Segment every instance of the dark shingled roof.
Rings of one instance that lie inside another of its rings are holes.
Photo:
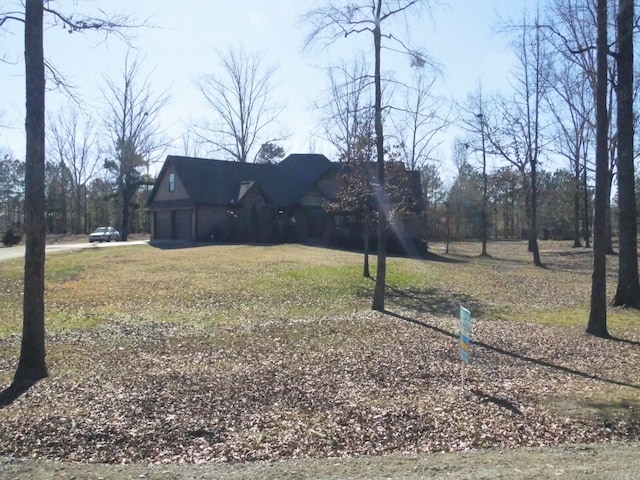
[[[289,207],[312,187],[330,167],[331,163],[323,154],[293,154],[285,158],[280,164],[274,165],[237,162],[177,156],[168,156],[160,176],[171,165],[184,186],[193,204],[226,206],[235,204],[252,184],[256,184],[269,198],[276,207]],[[158,184],[155,184],[148,206],[155,204],[154,199]]]

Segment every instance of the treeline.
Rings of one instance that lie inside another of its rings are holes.
[[[116,179],[104,170],[85,185],[74,184],[72,172],[63,162],[48,161],[45,166],[46,212],[46,228],[48,234],[87,234],[99,226],[112,225],[120,227],[118,219],[118,200]],[[0,234],[10,228],[19,233],[23,232],[25,191],[24,186],[24,161],[6,155],[0,162]],[[147,197],[150,192],[151,184],[137,190],[129,205],[130,212],[129,233],[149,233],[148,217],[144,210]]]
[[[483,179],[481,170],[465,161],[458,169],[451,185],[447,188],[436,166],[427,165],[421,170],[425,209],[425,219],[428,237],[433,240],[449,240],[481,239],[483,226],[482,208],[483,202]],[[540,171],[538,178],[538,221],[539,229],[537,233],[539,239],[576,240],[582,245],[591,246],[591,222],[593,199],[593,188],[576,182],[569,170],[559,169],[554,171]],[[500,167],[487,174],[487,237],[497,239],[527,239],[529,225],[527,217],[527,193],[519,175],[508,167]],[[580,201],[576,204],[576,191]],[[615,223],[610,230],[615,232]]]

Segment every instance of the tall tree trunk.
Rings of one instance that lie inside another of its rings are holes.
[[[538,201],[537,196],[537,161],[531,161],[531,210],[529,234],[529,243],[535,266],[542,267],[537,238],[537,205]]]
[[[611,305],[640,308],[640,284],[638,270],[637,237],[637,217],[635,197],[634,146],[633,113],[633,37],[634,15],[634,0],[619,0],[619,8],[617,18],[618,41],[617,64],[618,79],[617,86],[617,120],[618,142],[618,194],[619,216],[619,255],[618,286]]]
[[[45,358],[44,293],[45,247],[46,230],[45,217],[45,89],[43,43],[43,0],[25,0],[25,56],[26,104],[25,219],[26,247],[25,252],[22,341],[19,362],[11,386],[0,394],[0,405],[9,403],[36,382],[48,375]]]
[[[376,280],[372,304],[372,310],[384,311],[385,307],[386,275],[386,246],[387,224],[387,211],[388,207],[384,187],[385,183],[384,144],[382,116],[381,60],[381,35],[380,18],[382,6],[382,0],[376,0],[376,17],[377,21],[373,32],[375,56],[375,72],[374,76],[375,90],[375,124],[377,159],[377,184],[375,188],[376,200],[378,208],[378,225],[377,236],[378,246]]]
[[[531,133],[527,136],[531,140],[533,137],[533,142],[529,141],[532,148],[530,160],[531,176],[531,211],[530,234],[530,244],[535,266],[542,267],[538,244],[538,227],[537,223],[538,205],[538,198],[537,171],[540,147],[539,142],[540,124],[539,120],[540,112],[540,104],[542,83],[541,60],[541,50],[540,29],[538,25],[538,17],[536,17],[536,41],[535,46],[536,50],[535,59],[535,63],[536,67],[534,72],[535,76],[534,105],[534,114],[535,127],[532,137]],[[532,128],[530,120],[528,128]],[[532,118],[529,113],[528,118]]]
[[[608,10],[607,5],[607,0],[597,0],[597,68],[596,91],[596,167],[595,208],[593,228],[593,266],[590,311],[586,332],[601,337],[608,337],[607,323],[606,276],[606,255],[607,247],[606,224],[606,215],[608,190],[608,151],[607,147],[608,139],[607,92],[607,56],[608,52],[607,31]]]
[[[584,227],[583,231],[585,244],[585,248],[590,248],[591,244],[590,240],[591,238],[590,225],[589,221],[591,213],[591,209],[589,203],[589,191],[587,177],[587,173],[586,156],[583,167],[582,183],[583,195],[584,199],[583,226]]]
[[[65,173],[64,168],[64,164],[60,164],[60,168],[61,200],[61,231],[58,233],[67,234],[68,232],[69,219],[68,216],[68,193],[66,183]]]
[[[617,253],[613,247],[613,217],[611,205],[611,194],[613,186],[613,173],[611,169],[608,169],[607,194],[606,223],[606,240],[607,244],[606,249],[607,255],[616,255]]]
[[[482,142],[482,177],[483,185],[482,208],[481,214],[482,220],[482,225],[481,240],[482,244],[481,249],[481,256],[488,257],[489,255],[487,251],[487,228],[488,230],[487,221],[487,184],[488,182],[486,168],[486,152],[484,126],[484,116],[479,113]]]
[[[450,206],[449,202],[445,202],[446,212],[446,248],[445,253],[449,255],[450,235]]]
[[[370,231],[370,218],[371,216],[369,210],[365,208],[363,222],[364,220],[364,257],[363,276],[366,278],[371,278],[369,261],[370,243],[369,239]]]
[[[483,158],[483,189],[482,210],[481,214],[482,218],[482,225],[481,240],[482,244],[481,249],[481,256],[488,257],[490,256],[487,251],[488,230],[487,211],[487,184],[486,163],[486,159]],[[483,157],[485,155],[483,151]]]
[[[74,219],[74,226],[73,230],[74,234],[87,233],[82,231],[83,205],[83,196],[82,194],[84,189],[80,186],[76,186],[74,193],[74,202],[75,206]]]
[[[582,247],[580,236],[580,202],[581,200],[580,195],[581,191],[580,178],[580,170],[579,157],[574,165],[575,166],[574,175],[574,192],[573,197],[574,216],[573,220],[574,226],[574,241],[573,248],[578,248]]]

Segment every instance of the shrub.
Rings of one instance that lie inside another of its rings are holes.
[[[2,243],[8,247],[17,245],[21,241],[22,235],[15,232],[14,227],[9,227],[5,232],[2,237]]]

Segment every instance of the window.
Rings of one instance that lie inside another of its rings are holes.
[[[176,188],[176,182],[175,173],[170,173],[169,176],[169,190],[170,192],[174,192]]]

